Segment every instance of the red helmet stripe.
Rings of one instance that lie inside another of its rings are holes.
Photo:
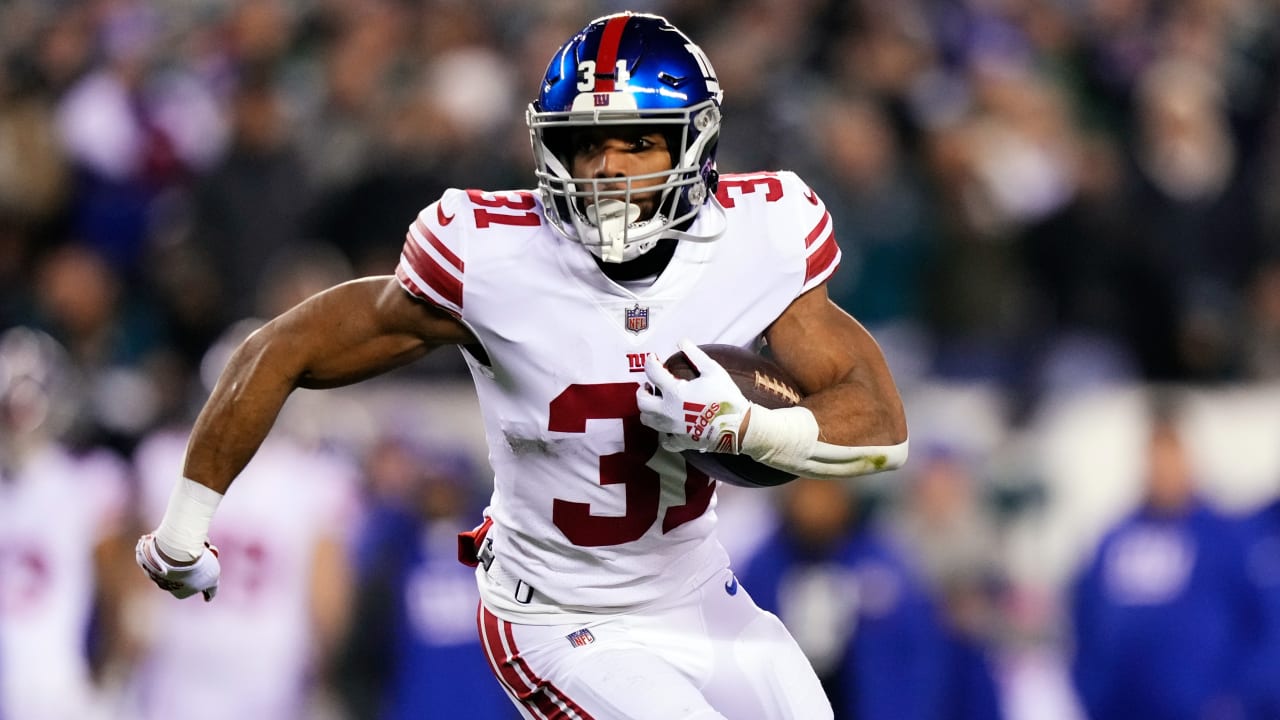
[[[596,57],[596,75],[595,92],[615,92],[615,80],[612,76],[615,70],[620,42],[624,28],[631,17],[625,14],[611,18],[606,24]],[[610,77],[601,77],[602,72]]]

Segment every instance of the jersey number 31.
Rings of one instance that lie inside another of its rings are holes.
[[[608,546],[634,541],[643,536],[658,518],[661,493],[661,476],[647,464],[660,447],[658,432],[640,423],[636,400],[637,382],[571,385],[550,403],[549,429],[554,432],[585,433],[587,420],[617,419],[622,422],[624,443],[621,451],[600,457],[600,485],[622,484],[625,488],[626,512],[620,516],[593,514],[588,503],[554,499],[552,515],[553,524],[573,543],[580,546]],[[663,515],[662,532],[666,533],[700,516],[707,510],[714,492],[714,483],[705,473],[686,465],[685,502],[681,505],[668,507]]]

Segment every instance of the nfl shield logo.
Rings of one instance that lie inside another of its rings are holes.
[[[580,647],[594,642],[594,637],[589,629],[583,628],[566,636],[573,647]]]
[[[631,332],[637,334],[647,329],[649,322],[649,307],[642,308],[637,303],[634,308],[625,309],[625,321],[626,329]]]

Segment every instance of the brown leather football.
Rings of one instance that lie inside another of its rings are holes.
[[[771,360],[759,354],[737,346],[721,344],[706,344],[698,347],[725,369],[748,401],[772,409],[795,406],[803,396],[794,377]],[[760,463],[745,455],[735,455],[689,450],[682,453],[688,464],[720,481],[746,487],[769,487],[783,484],[795,479],[795,475]],[[683,352],[677,352],[665,361],[664,365],[675,377],[688,380],[699,376]]]

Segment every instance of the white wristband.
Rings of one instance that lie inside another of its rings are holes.
[[[820,441],[818,422],[809,408],[798,406],[776,409],[753,405],[745,436],[741,440],[741,452],[766,465],[804,477],[827,478],[843,478],[899,468],[907,460],[908,441],[889,446],[849,447]]]
[[[182,478],[173,489],[164,515],[155,533],[156,545],[165,556],[180,562],[192,562],[204,552],[212,519],[223,494],[187,478]]]

